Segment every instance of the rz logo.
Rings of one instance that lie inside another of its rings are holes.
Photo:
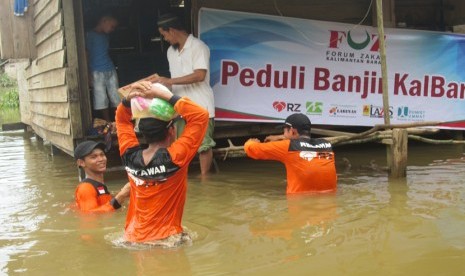
[[[301,104],[297,103],[288,103],[287,106],[287,111],[297,112],[301,112],[300,108],[301,106]]]
[[[286,103],[284,102],[276,101],[274,102],[273,103],[273,107],[276,111],[280,112],[285,109],[286,105]]]
[[[294,112],[301,112],[300,108],[301,106],[301,104],[297,103],[287,103],[280,101],[277,101],[273,102],[273,107],[276,111],[280,112],[284,110]]]

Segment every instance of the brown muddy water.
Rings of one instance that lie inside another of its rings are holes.
[[[381,166],[385,161],[385,150],[382,146],[340,147],[335,148],[339,180],[337,193],[330,195],[286,197],[284,167],[277,163],[237,159],[218,161],[221,172],[204,181],[195,178],[197,166],[192,166],[183,223],[193,237],[192,244],[174,248],[123,247],[119,243],[123,230],[126,208],[109,215],[81,215],[70,208],[77,182],[77,171],[72,158],[66,155],[51,155],[50,146],[40,142],[33,136],[19,132],[0,132],[0,273],[6,275],[289,275],[465,275],[465,159],[463,146],[410,145],[409,150],[408,175],[405,180],[389,180],[384,171],[365,168],[373,158]],[[110,172],[106,178],[110,191],[117,191],[126,180],[123,172]],[[349,170],[341,161],[344,156],[353,163]]]

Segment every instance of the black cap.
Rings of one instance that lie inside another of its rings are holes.
[[[310,131],[311,129],[311,122],[309,118],[305,115],[301,113],[296,113],[287,117],[284,123],[285,124],[280,126],[283,127],[291,127],[300,130],[306,130]]]
[[[154,118],[149,117],[147,118],[142,118],[139,120],[138,127],[139,132],[140,132],[145,135],[155,135],[163,132],[168,128],[169,128],[171,121],[165,121]]]
[[[104,151],[105,151],[105,144],[100,142],[90,141],[84,141],[77,145],[77,146],[74,151],[74,156],[76,160],[78,159],[82,159],[86,156],[90,154],[95,148],[98,148]]]

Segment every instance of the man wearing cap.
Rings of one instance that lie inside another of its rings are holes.
[[[283,126],[283,135],[274,136],[270,136],[265,139],[265,143],[261,143],[258,139],[253,138],[248,140],[244,145],[244,149],[247,155],[253,159],[270,160],[275,160],[281,162],[285,165],[287,174],[287,194],[331,192],[336,190],[337,180],[334,157],[331,144],[327,140],[320,138],[310,138],[311,123],[309,119],[305,114],[297,113],[287,117]]]
[[[75,149],[74,154],[78,167],[84,170],[86,175],[86,178],[82,180],[76,189],[75,194],[75,198],[77,206],[80,211],[100,213],[113,211],[120,208],[125,199],[129,197],[130,187],[128,182],[115,197],[112,197],[104,183],[104,175],[106,168],[107,159],[104,151],[105,147],[105,144],[92,141],[83,141]]]
[[[130,201],[126,221],[124,237],[126,241],[158,245],[168,238],[172,238],[180,242],[189,237],[184,233],[181,223],[186,199],[188,166],[200,146],[208,126],[208,111],[187,98],[174,95],[169,90],[160,88],[147,81],[142,81],[132,86],[132,90],[117,108],[116,117],[117,132],[120,152],[131,186]],[[186,122],[186,126],[180,137],[176,138],[176,131],[172,121],[164,121],[153,118],[141,118],[138,124],[138,129],[147,144],[141,146],[134,130],[130,105],[130,100],[137,96],[150,99],[159,98],[168,101],[177,113],[183,117]]]
[[[207,175],[211,167],[213,159],[213,154],[212,149],[216,144],[213,139],[215,111],[213,91],[210,85],[210,51],[207,45],[199,39],[188,33],[185,29],[179,18],[173,14],[164,14],[159,17],[157,23],[159,32],[164,39],[171,44],[167,51],[167,59],[168,59],[171,78],[164,77],[160,77],[157,81],[166,86],[170,87],[174,95],[183,97],[187,97],[204,108],[209,112],[209,119],[207,132],[198,151],[199,157],[201,176]],[[180,119],[176,124],[177,130],[177,136],[181,135],[185,123]]]

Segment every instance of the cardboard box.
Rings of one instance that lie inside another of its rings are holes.
[[[128,95],[131,90],[131,85],[140,81],[148,81],[155,82],[159,76],[159,75],[155,73],[155,74],[149,76],[132,83],[122,87],[118,89],[118,93],[121,99],[126,96]]]

